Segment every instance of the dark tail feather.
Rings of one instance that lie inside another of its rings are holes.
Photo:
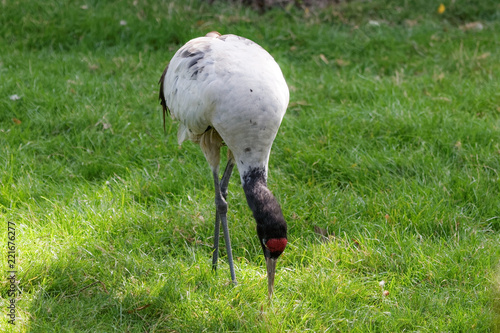
[[[159,97],[161,106],[162,104],[163,114],[163,126],[165,132],[166,130],[166,116],[169,112],[164,94],[164,80],[168,69],[168,65],[167,65],[159,81],[160,86]]]

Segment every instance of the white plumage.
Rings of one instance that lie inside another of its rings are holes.
[[[268,155],[289,101],[289,91],[281,70],[270,54],[257,44],[247,39],[233,35],[222,36],[210,32],[207,36],[194,39],[178,50],[170,62],[165,77],[164,93],[172,118],[179,120],[178,140],[179,144],[188,139],[198,143],[208,127],[214,127],[234,155],[242,176],[245,169],[253,166],[267,167]],[[249,142],[259,151],[247,151]]]
[[[214,31],[205,36],[191,40],[177,51],[160,79],[160,97],[165,113],[169,108],[172,118],[179,121],[178,140],[180,145],[185,139],[199,143],[212,170],[215,184],[217,209],[215,237],[214,269],[216,265],[218,246],[218,219],[222,221],[224,227],[225,219],[227,186],[234,162],[237,165],[248,202],[256,218],[259,236],[267,260],[273,256],[274,261],[283,251],[286,244],[286,225],[279,206],[266,184],[270,151],[288,104],[289,98],[289,91],[280,68],[271,55],[257,44],[245,38],[233,35],[221,35]],[[221,181],[218,180],[220,157],[220,148],[223,144],[227,145],[229,152],[228,166]],[[228,250],[232,279],[235,280],[232,264],[230,245]],[[229,242],[229,234],[226,235],[226,247]],[[272,284],[268,292],[272,294]]]

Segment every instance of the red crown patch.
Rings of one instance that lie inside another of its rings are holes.
[[[268,240],[265,245],[266,245],[268,249],[272,252],[283,252],[285,248],[287,243],[287,239],[285,238],[274,238]]]

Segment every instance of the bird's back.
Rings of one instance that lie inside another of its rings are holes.
[[[289,91],[280,68],[271,55],[257,44],[245,38],[233,35],[221,35],[213,32],[204,37],[193,39],[175,53],[162,80],[164,98],[173,118],[180,122],[178,137],[179,144],[188,139],[196,142],[209,128],[214,128],[232,151],[240,168],[240,162],[255,160],[258,165],[264,166],[267,172],[267,163],[270,149],[288,105]]]

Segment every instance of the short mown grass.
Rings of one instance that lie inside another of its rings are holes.
[[[216,332],[326,332],[429,332],[500,331],[500,6],[493,0],[476,4],[461,0],[445,2],[445,13],[437,13],[438,3],[419,1],[355,1],[319,10],[290,7],[275,8],[261,15],[248,8],[220,1],[210,5],[205,1],[19,1],[0,2],[0,209],[2,257],[7,258],[7,221],[16,222],[18,298],[15,327],[0,317],[0,329],[9,332]],[[279,261],[274,299],[267,301],[265,267],[253,220],[235,171],[229,190],[229,219],[238,285],[231,285],[224,249],[217,275],[210,270],[214,212],[212,180],[206,161],[196,145],[189,143],[177,147],[176,124],[168,118],[163,132],[157,82],[169,59],[184,42],[213,30],[245,36],[267,48],[281,66],[291,91],[290,105],[271,153],[269,185],[281,204],[289,226],[289,245]],[[0,306],[6,314],[9,282],[3,278]],[[7,260],[2,260],[2,272],[8,271]]]

